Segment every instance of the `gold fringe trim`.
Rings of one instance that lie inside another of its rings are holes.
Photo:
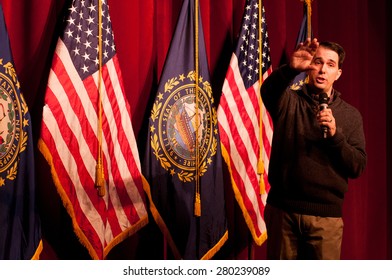
[[[42,252],[43,248],[43,244],[42,239],[41,239],[35,252],[31,259],[32,260],[39,260],[41,252]]]
[[[56,187],[58,194],[59,194],[64,206],[66,209],[72,220],[72,224],[76,235],[78,238],[80,243],[85,246],[88,251],[90,255],[93,259],[100,259],[96,253],[96,252],[89,241],[80,228],[76,221],[76,217],[74,211],[73,206],[63,188],[61,184],[56,171],[53,164],[53,159],[51,154],[48,148],[42,139],[39,139],[38,144],[38,148],[45,158],[50,166],[53,181]]]
[[[217,244],[206,253],[201,259],[202,260],[208,260],[212,258],[221,248],[228,239],[228,231],[226,230],[224,234]]]
[[[247,211],[241,195],[236,184],[232,175],[232,169],[230,163],[230,158],[228,153],[224,146],[225,145],[221,145],[222,151],[222,155],[228,167],[230,174],[230,176],[235,197],[241,209],[246,223],[255,242],[258,246],[260,246],[264,243],[267,238],[267,233],[266,231],[259,236],[256,233],[254,226],[250,217]]]
[[[171,249],[175,259],[179,260],[182,259],[181,255],[168,229],[166,224],[160,214],[156,207],[152,198],[150,187],[149,183],[147,181],[143,175],[142,174],[143,186],[143,187],[150,203],[150,210],[154,219],[167,241]]]
[[[166,224],[162,218],[153,201],[149,184],[143,176],[143,183],[144,189],[146,193],[150,203],[150,210],[152,214],[155,221],[161,230],[169,245],[171,249],[175,259],[179,260],[183,259],[168,229]],[[207,252],[201,259],[203,260],[212,258],[215,255],[228,239],[228,231],[226,231],[216,245]]]
[[[104,259],[106,259],[106,258],[112,249],[117,245],[126,239],[131,236],[143,227],[148,224],[148,215],[142,217],[137,223],[131,226],[131,227],[124,231],[111,241],[104,249]]]
[[[42,139],[39,139],[38,144],[38,148],[45,158],[50,166],[51,170],[52,177],[58,193],[59,194],[64,206],[71,218],[74,231],[79,241],[88,251],[93,260],[97,260],[101,259],[97,254],[93,247],[79,226],[76,220],[76,216],[74,212],[73,206],[63,188],[61,184],[56,171],[53,164],[53,159],[51,154],[48,148]],[[111,249],[131,235],[136,232],[148,223],[148,217],[146,213],[146,216],[142,217],[140,221],[123,232],[118,236],[111,241],[103,250],[103,258],[105,259],[109,253]]]

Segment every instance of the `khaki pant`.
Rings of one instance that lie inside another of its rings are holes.
[[[296,259],[309,260],[313,259],[334,260],[340,259],[342,237],[343,233],[343,218],[323,217],[297,214],[293,213],[288,213],[282,210],[267,204],[265,210],[265,220],[267,228],[267,259],[273,260],[280,259]]]

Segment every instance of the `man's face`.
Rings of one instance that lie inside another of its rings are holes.
[[[313,58],[312,65],[316,68],[308,71],[309,80],[309,84],[317,93],[324,92],[330,95],[332,88],[333,84],[340,76],[342,72],[338,65],[339,58],[337,53],[334,51],[320,46],[317,50]]]

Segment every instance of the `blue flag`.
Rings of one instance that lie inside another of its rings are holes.
[[[0,121],[0,259],[16,260],[25,259],[37,259],[42,248],[40,223],[35,198],[35,181],[33,141],[30,115],[25,101],[20,91],[20,86],[15,70],[2,8],[0,4]]]
[[[198,16],[198,25],[195,24],[195,5],[194,0],[184,0],[181,12],[166,60],[149,121],[149,127],[146,154],[143,164],[143,173],[150,185],[149,197],[154,218],[164,235],[176,259],[209,259],[217,252],[228,238],[225,208],[221,154],[216,112],[211,87],[200,12]],[[198,49],[195,50],[195,30],[198,30]]]
[[[304,1],[303,12],[303,18],[301,24],[300,29],[297,36],[296,45],[297,46],[302,42],[304,42],[308,37],[312,37],[310,12],[311,10],[310,4],[311,6],[311,1]],[[306,80],[307,76],[306,72],[302,72],[296,76],[292,82],[290,86],[291,89],[296,90],[302,88],[303,84],[307,82]],[[311,34],[310,36],[308,35]]]

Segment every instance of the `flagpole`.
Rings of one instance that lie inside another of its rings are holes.
[[[262,103],[263,105],[262,99],[260,94],[259,97],[259,106],[260,110],[259,123],[259,158],[258,162],[257,171],[260,176],[259,182],[260,190],[260,196],[264,192],[265,188],[264,183],[264,173],[263,150],[263,118]],[[258,19],[259,23],[258,25],[259,47],[259,86],[261,86],[263,82],[262,61],[262,52],[263,44],[262,35],[263,37],[262,30],[262,16],[263,4],[262,0],[258,0],[258,7],[259,11],[258,12],[259,16]],[[249,242],[250,243],[249,248],[249,259],[254,259],[254,241],[252,235]]]
[[[312,6],[311,8],[312,2],[314,0],[303,0],[301,1],[305,1],[305,2],[307,9],[306,8],[307,12],[307,38],[311,38],[312,34],[311,29],[311,22]]]
[[[263,120],[262,122],[263,117],[262,104],[263,104],[262,99],[260,94],[259,101],[260,112],[259,121],[260,125],[259,126],[259,148],[260,146],[259,154],[258,169],[258,173],[260,176],[260,194],[263,194],[265,191],[264,179],[263,176],[265,171],[264,167],[263,154]],[[259,35],[259,86],[261,87],[263,81],[262,62],[263,42],[262,38],[263,34],[262,29],[262,0],[259,0]]]
[[[98,93],[98,129],[97,133],[98,141],[98,149],[96,169],[96,182],[95,182],[99,196],[102,197],[105,195],[105,185],[104,172],[102,158],[102,94],[101,90],[102,72],[102,13],[102,0],[99,0],[98,17],[98,48],[99,46],[98,55],[99,62]]]
[[[198,140],[199,134],[199,79],[199,52],[198,47],[199,49],[198,40],[199,42],[198,33],[198,7],[199,3],[198,0],[195,0],[195,99],[196,129],[195,134],[196,132],[195,141],[195,178],[195,196],[194,215],[199,217],[201,214],[201,209],[200,186],[200,182],[199,180],[200,176],[199,167],[200,163],[199,152],[199,144]]]

